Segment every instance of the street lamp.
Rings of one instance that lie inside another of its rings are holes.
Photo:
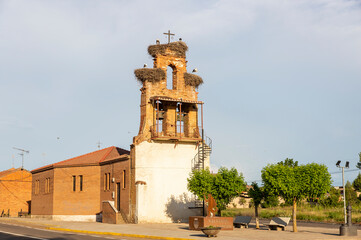
[[[339,159],[336,164],[337,167],[342,169],[342,176],[343,192],[344,208],[344,217],[345,225],[347,224],[346,207],[346,197],[345,193],[346,191],[345,187],[344,174],[344,168],[349,168],[349,163],[350,162],[346,161],[345,167],[340,166],[341,161]]]

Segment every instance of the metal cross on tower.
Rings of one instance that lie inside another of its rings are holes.
[[[169,33],[163,33],[164,35],[168,35],[168,43],[170,43],[170,37],[176,35],[172,33],[171,33],[169,29],[168,32]]]

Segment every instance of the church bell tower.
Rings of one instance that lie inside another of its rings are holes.
[[[201,213],[202,209],[194,207],[194,200],[187,189],[187,179],[192,169],[209,167],[210,146],[205,144],[203,133],[203,102],[199,101],[197,89],[203,82],[202,78],[195,74],[187,72],[186,54],[188,47],[183,41],[171,42],[162,45],[157,39],[157,44],[148,46],[148,52],[153,58],[153,68],[143,67],[134,71],[136,78],[141,84],[140,123],[138,135],[134,137],[132,147],[132,197],[134,217],[136,222],[166,222],[187,221],[189,216]]]
[[[188,73],[186,68],[187,62],[185,56],[188,47],[184,42],[179,41],[166,44],[149,45],[148,52],[154,59],[153,68],[143,68],[135,70],[135,77],[142,83],[141,94],[141,117],[139,133],[135,140],[136,144],[144,141],[155,140],[192,141],[201,141],[200,128],[198,121],[198,109],[204,103],[198,100],[196,88],[203,83],[202,78],[194,74]],[[167,80],[167,76],[173,78]],[[167,83],[171,82],[167,87]]]

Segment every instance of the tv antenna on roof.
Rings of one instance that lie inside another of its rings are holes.
[[[14,147],[12,148],[19,151],[21,151],[21,153],[17,153],[22,156],[22,167],[20,168],[24,169],[24,155],[25,153],[29,154],[29,151],[27,150],[22,149]]]
[[[99,149],[101,148],[101,144],[103,144],[99,141],[97,142],[98,146],[98,150]]]

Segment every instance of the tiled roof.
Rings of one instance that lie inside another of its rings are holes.
[[[12,169],[5,170],[0,172],[0,178],[1,178],[7,175],[17,169],[14,168],[10,168]]]
[[[47,165],[33,170],[30,172],[36,172],[38,171],[56,167],[74,166],[75,165],[79,166],[84,165],[89,165],[98,164],[105,161],[119,157],[122,155],[128,155],[131,153],[128,151],[114,146],[106,148],[79,156],[62,161],[53,164]]]
[[[7,170],[5,170],[0,172],[0,178],[2,178],[8,175],[17,171],[19,171],[22,169],[20,168],[11,168]],[[28,170],[23,169],[26,171]]]

